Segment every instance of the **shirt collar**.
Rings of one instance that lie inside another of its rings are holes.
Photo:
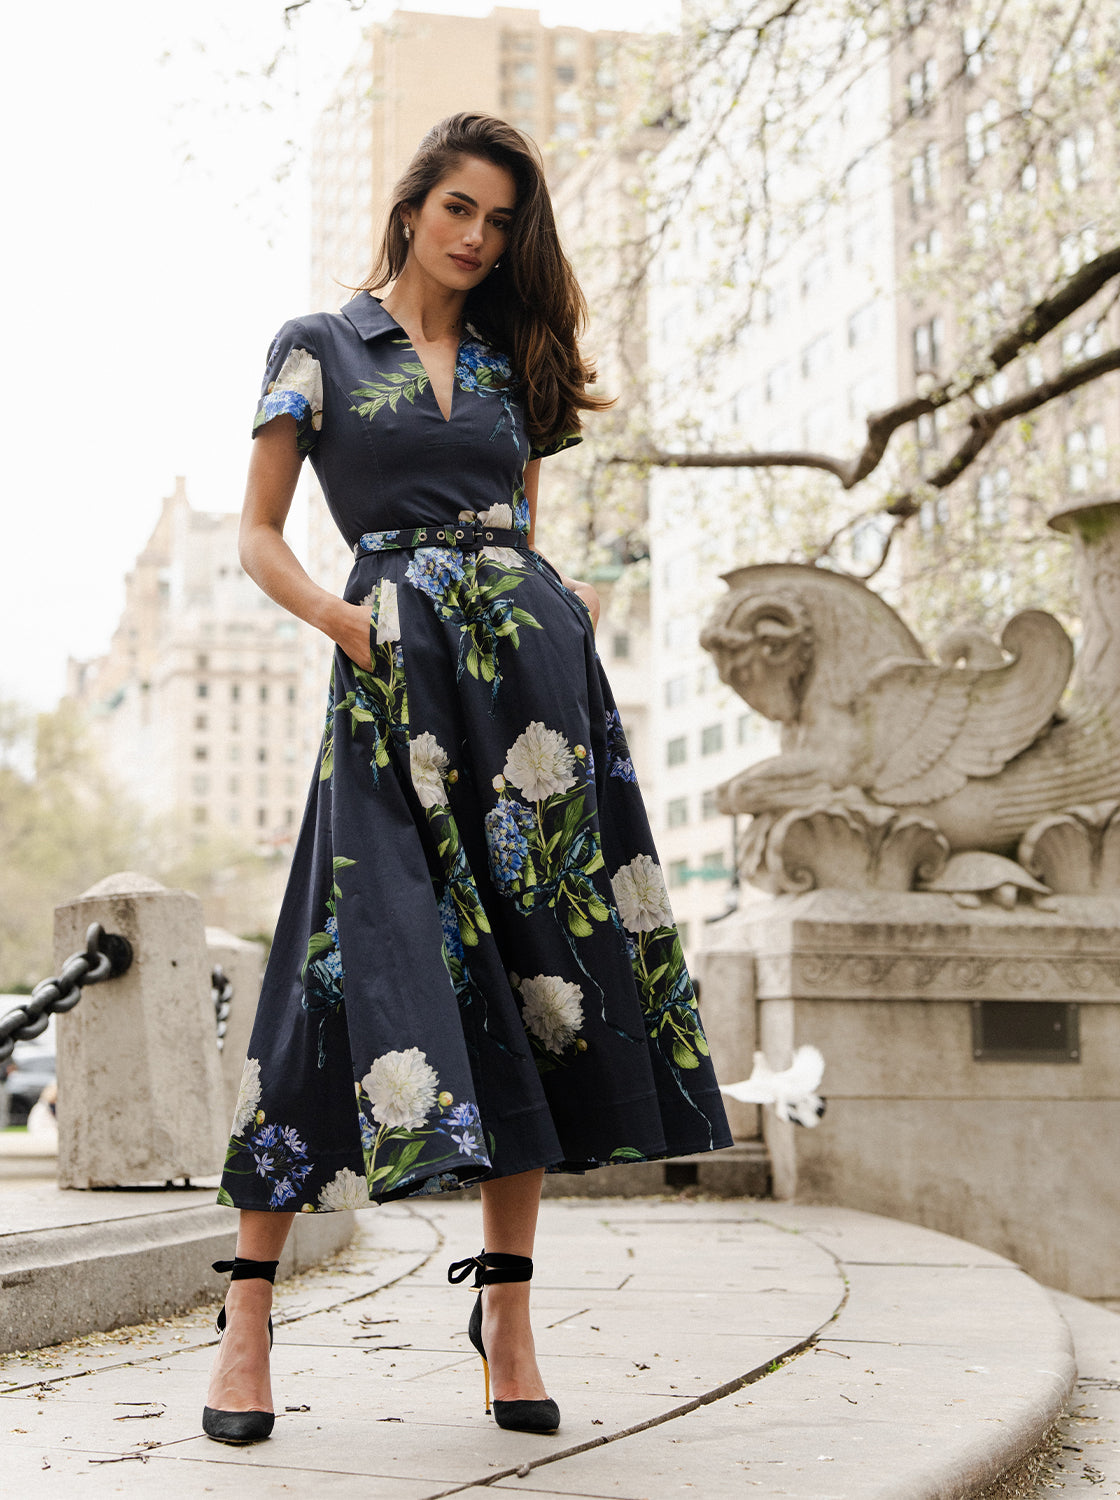
[[[363,339],[369,341],[391,331],[400,332],[399,326],[385,310],[379,300],[366,291],[359,291],[341,310],[342,315],[348,319]]]
[[[385,310],[380,300],[366,291],[360,291],[340,310],[342,315],[348,319],[363,339],[370,341],[389,332],[403,333],[401,327]],[[464,322],[464,329],[467,336],[479,342],[489,345],[488,341],[469,319]]]

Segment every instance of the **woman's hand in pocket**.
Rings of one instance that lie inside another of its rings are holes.
[[[368,672],[372,665],[370,636],[372,612],[370,604],[352,604],[340,599],[330,634],[335,642],[356,666]]]
[[[597,628],[600,612],[600,597],[594,586],[586,582],[573,579],[561,574],[561,580],[564,586],[581,600],[587,608],[591,616],[593,628]]]

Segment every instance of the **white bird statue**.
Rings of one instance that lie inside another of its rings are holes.
[[[738,1083],[720,1086],[721,1092],[739,1102],[770,1105],[780,1120],[808,1127],[816,1127],[825,1111],[826,1101],[816,1093],[824,1073],[824,1057],[814,1045],[802,1045],[795,1050],[789,1068],[776,1072],[771,1068],[762,1052],[755,1052],[753,1069],[749,1078]]]

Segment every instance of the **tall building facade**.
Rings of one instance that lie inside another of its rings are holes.
[[[723,243],[705,203],[732,201],[734,189],[699,170],[683,191],[677,231],[662,238],[651,268],[649,340],[659,447],[672,447],[664,434],[686,434],[689,452],[805,450],[842,454],[859,450],[866,414],[897,399],[895,249],[892,161],[886,140],[891,78],[885,54],[845,83],[825,109],[816,99],[810,146],[817,159],[856,162],[856,169],[835,174],[840,187],[799,218],[764,272],[732,268],[743,241]],[[772,560],[784,528],[789,549],[797,547],[790,490],[804,481],[776,471],[658,468],[650,480],[650,740],[653,756],[651,813],[675,914],[681,924],[686,955],[695,962],[707,922],[729,909],[736,861],[736,822],[718,810],[716,788],[739,771],[778,750],[778,731],[720,681],[713,660],[699,645],[700,629],[723,590],[719,574],[735,566]],[[655,198],[694,161],[707,116],[703,110],[672,140],[657,167]],[[786,162],[771,162],[776,193],[792,173]],[[856,555],[876,541],[858,532],[852,541]],[[824,489],[819,504],[824,516],[831,492]],[[718,108],[718,87],[708,103]]]
[[[81,709],[105,764],[134,799],[149,813],[178,815],[196,843],[212,839],[263,851],[288,850],[294,840],[306,792],[307,766],[298,738],[298,647],[296,622],[262,593],[237,563],[237,515],[194,510],[180,478],[126,581],[125,606],[106,655],[87,662],[70,661],[67,699]]]
[[[1064,0],[1045,8],[1029,0],[1012,0],[995,15],[979,3],[944,8],[912,6],[892,54],[891,86],[896,132],[895,218],[898,285],[897,364],[902,396],[983,370],[983,356],[1026,310],[1106,248],[1115,232],[1115,180],[1120,163],[1115,126],[1114,44],[1100,23],[1106,8]],[[1049,403],[1019,422],[1008,423],[904,538],[904,568],[927,609],[948,595],[959,614],[994,627],[1016,608],[1067,603],[1068,553],[1036,541],[1051,513],[1115,488],[1120,480],[1120,374],[1113,373]],[[1108,287],[1003,369],[993,371],[974,392],[973,405],[921,418],[917,425],[919,460],[925,477],[937,475],[969,432],[969,417],[1044,386],[1070,367],[1120,343],[1120,308]]]

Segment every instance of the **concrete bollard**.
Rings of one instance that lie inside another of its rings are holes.
[[[264,962],[264,945],[260,942],[242,939],[222,928],[206,926],[205,934],[211,968],[219,964],[232,984],[232,997],[223,1048],[220,1057],[226,1124],[232,1123],[262,982]]]
[[[66,1188],[129,1186],[216,1175],[222,1165],[228,1120],[222,1088],[210,986],[210,970],[199,898],[184,891],[167,889],[141,874],[122,872],[106,877],[76,900],[55,909],[54,953],[57,964],[84,948],[87,926],[94,921],[130,940],[135,957],[126,974],[85,990],[75,1010],[58,1018],[58,1056],[59,1186]]]

